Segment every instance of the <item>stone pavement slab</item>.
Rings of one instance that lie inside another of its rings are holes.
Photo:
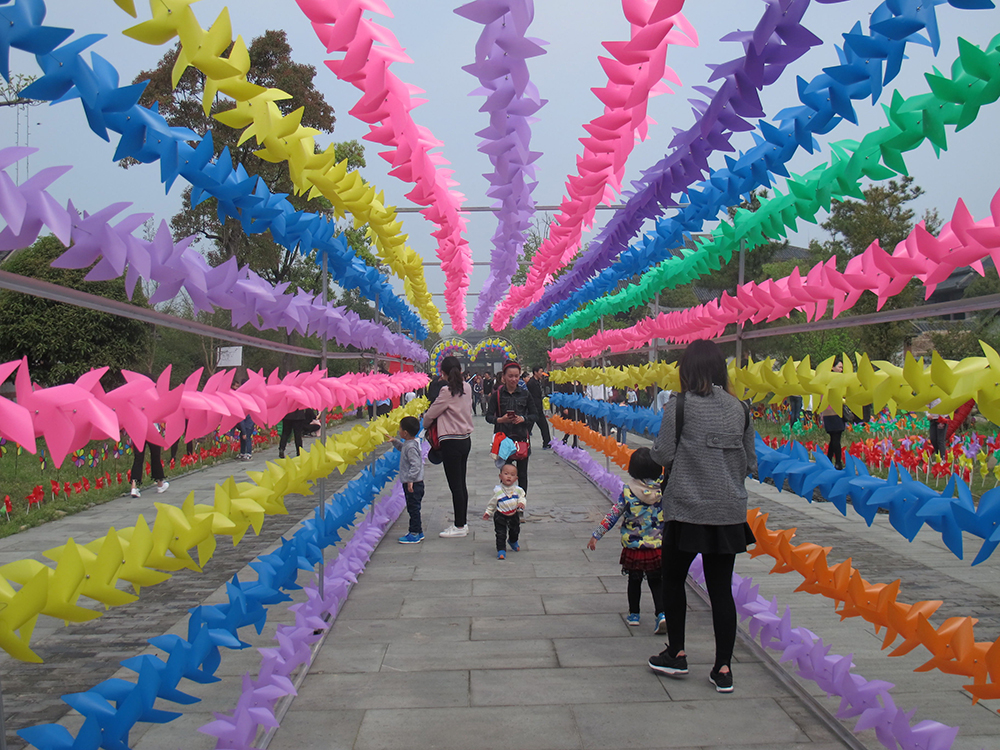
[[[707,679],[714,652],[710,610],[696,594],[688,594],[688,647],[691,675],[675,680],[649,671],[644,660],[663,648],[663,637],[654,635],[649,590],[643,590],[641,627],[626,626],[626,581],[620,574],[617,533],[608,534],[593,552],[583,549],[609,501],[570,465],[549,452],[535,451],[531,459],[528,514],[522,528],[522,551],[497,562],[492,524],[480,517],[497,475],[487,450],[489,429],[478,419],[470,465],[470,536],[459,539],[439,539],[437,532],[452,522],[450,498],[440,467],[426,466],[425,543],[406,547],[394,541],[407,531],[405,513],[383,540],[348,598],[270,745],[271,750],[310,750],[380,748],[633,748],[829,750],[845,745],[739,640],[734,655],[735,694],[719,695]],[[44,722],[60,706],[62,724],[75,730],[82,720],[56,698],[72,689],[86,689],[108,676],[129,676],[116,662],[152,650],[144,640],[166,632],[182,632],[189,606],[220,600],[226,581],[309,515],[316,498],[291,499],[285,526],[232,548],[222,544],[206,574],[181,573],[132,605],[81,626],[40,628],[36,637],[49,662],[40,670],[2,661],[5,695],[17,721]],[[945,550],[938,536],[926,529],[910,545],[879,516],[870,530],[858,516],[844,518],[828,503],[813,503],[750,481],[751,503],[770,513],[773,527],[797,526],[796,540],[833,546],[831,563],[851,555],[855,566],[873,583],[903,578],[900,600],[943,599],[935,624],[950,616],[976,615],[978,640],[994,640],[1000,627],[1000,566],[991,560],[974,569]],[[894,697],[900,707],[917,710],[916,720],[933,719],[962,727],[953,750],[997,748],[1000,720],[992,705],[972,706],[961,677],[912,671],[929,657],[920,650],[891,660],[881,648],[883,636],[858,617],[840,621],[829,601],[797,591],[796,574],[769,574],[773,561],[741,555],[736,570],[761,585],[761,593],[790,606],[794,625],[813,629],[838,653],[853,653],[857,674],[895,682]],[[211,710],[231,711],[245,671],[256,673],[259,657],[249,650],[223,653],[222,683],[205,686],[184,682],[181,688],[204,699],[168,725],[136,725],[130,744],[138,750],[215,748],[215,739],[196,730],[212,719]],[[99,535],[110,525],[130,525],[153,505],[144,495],[142,506],[129,502],[74,527],[70,517],[0,548],[0,554],[34,554],[74,536]],[[189,485],[204,503],[213,484],[234,470],[232,466],[171,482],[171,491],[155,499],[181,503]],[[273,607],[261,636],[248,629],[245,640],[255,646],[271,646],[275,624],[290,621],[290,612]],[[814,683],[802,685],[833,711],[838,701],[821,696]],[[858,736],[866,748],[882,747],[870,731]],[[978,540],[968,539],[967,559],[978,549]]]
[[[0,658],[8,749],[19,750],[27,745],[14,733],[18,728],[56,722],[72,727],[76,716],[60,696],[89,689],[101,681],[116,676],[134,680],[134,673],[120,668],[119,661],[144,653],[153,653],[146,640],[170,632],[185,632],[189,608],[223,599],[226,582],[236,573],[252,580],[257,576],[245,566],[276,547],[282,534],[291,533],[318,503],[318,496],[289,495],[286,499],[287,515],[268,516],[259,535],[248,533],[237,547],[221,539],[213,557],[203,572],[179,570],[166,582],[143,589],[138,601],[108,610],[95,620],[66,625],[47,617],[40,618],[32,638],[32,647],[45,661],[41,664],[21,663],[0,652]],[[178,477],[169,477],[170,489],[161,495],[147,488],[139,499],[126,496],[0,540],[0,554],[4,560],[28,558],[42,560],[44,551],[64,544],[70,536],[80,545],[104,535],[110,527],[120,528],[134,526],[141,513],[151,523],[156,511],[154,502],[180,506],[192,491],[197,503],[212,504],[215,485],[234,475],[237,481],[247,481],[246,471],[263,471],[266,461],[277,458],[276,447],[256,453],[251,461],[228,461]],[[353,466],[345,476],[335,475],[326,482],[330,495],[342,488],[361,468]],[[270,628],[287,616],[284,610],[275,612]],[[140,737],[149,727],[143,724],[133,732],[133,739]],[[203,746],[212,747],[212,739],[202,735]],[[194,693],[198,686],[192,686],[181,688]],[[249,642],[257,635],[250,629]],[[212,719],[206,712],[203,723]],[[346,423],[337,430],[354,426]],[[81,607],[90,600],[80,599]]]
[[[269,747],[305,750],[332,748],[535,748],[742,747],[825,750],[840,746],[833,734],[807,711],[749,650],[737,643],[734,665],[738,694],[719,695],[707,679],[714,655],[710,610],[697,596],[689,596],[688,642],[692,674],[675,681],[649,671],[645,659],[663,649],[663,636],[654,636],[651,595],[643,591],[641,627],[627,626],[626,580],[620,575],[618,534],[608,535],[593,553],[585,550],[586,541],[609,507],[608,500],[574,469],[550,452],[534,451],[530,466],[527,516],[521,532],[522,551],[496,561],[492,523],[479,517],[497,474],[487,450],[489,430],[478,421],[469,468],[470,482],[469,537],[442,540],[436,533],[451,522],[450,499],[440,466],[425,467],[424,543],[398,546],[394,539],[406,531],[405,513],[376,550],[325,643],[313,671],[306,678]],[[368,650],[355,656],[332,656],[362,645]],[[363,618],[351,617],[351,604],[359,602]],[[318,705],[334,709],[325,716]]]

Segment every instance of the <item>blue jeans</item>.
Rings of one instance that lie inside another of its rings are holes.
[[[424,493],[424,481],[417,481],[412,483],[412,492],[407,489],[408,482],[402,482],[407,511],[409,516],[409,526],[408,531],[412,534],[422,534],[421,511],[421,506]]]

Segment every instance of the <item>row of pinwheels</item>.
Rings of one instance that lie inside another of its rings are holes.
[[[183,690],[184,679],[204,685],[220,681],[221,650],[247,648],[238,631],[253,625],[259,634],[274,606],[291,600],[287,592],[304,588],[296,582],[300,569],[309,570],[323,558],[323,550],[340,542],[342,533],[354,526],[350,541],[342,545],[335,563],[326,567],[323,596],[314,582],[306,585],[307,601],[294,607],[295,624],[277,626],[278,648],[261,650],[262,660],[258,679],[243,678],[243,691],[232,716],[221,714],[202,730],[219,738],[219,747],[248,747],[259,724],[274,723],[274,705],[280,697],[295,692],[289,679],[309,653],[308,645],[330,626],[350,587],[364,567],[374,547],[405,505],[398,482],[391,496],[356,524],[359,511],[371,504],[398,472],[399,453],[393,450],[368,466],[343,490],[326,502],[325,513],[305,522],[280,548],[252,562],[258,580],[241,582],[237,576],[226,585],[226,602],[191,609],[186,636],[162,635],[148,641],[165,655],[145,654],[124,660],[122,665],[136,673],[134,682],[118,678],[105,680],[86,691],[62,696],[65,701],[85,718],[75,736],[61,724],[44,724],[21,729],[17,734],[41,750],[72,746],[80,750],[95,750],[99,747],[128,747],[129,733],[138,722],[167,723],[183,714],[154,707],[158,699],[181,706],[197,703],[199,699]],[[302,457],[281,462],[289,466],[311,462]]]
[[[232,477],[216,486],[212,505],[196,504],[191,492],[181,507],[160,503],[151,527],[141,514],[134,527],[110,529],[107,534],[84,545],[70,541],[45,553],[54,566],[29,558],[5,564],[0,570],[0,648],[21,661],[41,661],[30,646],[35,624],[41,615],[73,622],[84,622],[99,617],[102,610],[80,604],[81,596],[109,608],[137,600],[143,587],[165,582],[173,571],[188,569],[200,572],[216,551],[217,536],[227,536],[237,545],[249,530],[258,534],[267,515],[287,513],[283,498],[291,493],[311,494],[310,482],[338,470],[342,473],[383,445],[386,439],[394,434],[402,416],[419,415],[427,406],[426,400],[417,400],[384,416],[314,444],[300,456],[269,463],[263,472],[250,472],[251,482],[237,482]],[[130,583],[134,594],[117,586],[119,581]],[[336,532],[336,524],[323,533]]]
[[[901,582],[871,584],[847,561],[830,566],[826,560],[831,548],[809,543],[791,545],[795,529],[775,530],[766,527],[767,515],[754,508],[747,513],[757,541],[751,555],[770,555],[777,561],[773,573],[799,572],[804,578],[801,589],[829,598],[840,607],[840,617],[862,617],[879,628],[886,627],[883,649],[903,638],[892,654],[905,654],[920,646],[932,655],[921,671],[934,669],[970,677],[974,684],[966,686],[976,700],[1000,697],[997,682],[1000,671],[1000,642],[975,642],[973,617],[952,618],[936,629],[929,621],[942,602],[924,601],[909,604],[899,601]],[[842,698],[838,718],[860,717],[854,731],[875,730],[879,741],[885,748],[912,747],[950,747],[960,730],[929,719],[913,723],[913,713],[897,707],[891,695],[892,684],[879,680],[869,681],[852,672],[851,658],[834,655],[824,641],[806,630],[792,628],[790,608],[781,614],[776,601],[759,596],[752,581],[734,574],[733,589],[740,617],[746,619],[751,634],[765,646],[782,652],[782,662],[788,662],[803,678],[820,683],[828,694]],[[621,492],[622,480],[581,449],[574,449],[555,440],[553,447],[557,455],[576,465],[612,498]],[[600,453],[605,453],[620,466],[627,463],[631,450],[581,424],[555,417],[552,422],[560,429],[567,429]],[[699,565],[692,568],[694,580],[703,580]],[[768,458],[767,449],[758,439],[758,446]]]
[[[728,206],[739,205],[743,196],[756,187],[769,186],[773,176],[787,175],[785,165],[799,148],[815,151],[814,135],[827,133],[843,120],[857,122],[852,102],[868,98],[877,102],[883,87],[899,73],[907,43],[930,44],[936,52],[940,44],[934,5],[884,2],[871,15],[867,35],[858,24],[845,35],[844,49],[838,49],[839,63],[799,86],[800,105],[782,110],[775,125],[762,122],[754,136],[757,145],[736,159],[727,158],[727,168],[710,170],[705,160],[699,164],[711,177],[694,191],[684,179],[698,171],[675,169],[679,159],[692,159],[692,146],[682,141],[650,175],[654,179],[640,185],[632,198],[640,203],[634,211],[628,201],[602,235],[536,303],[520,312],[516,325],[552,326],[551,335],[564,336],[604,315],[646,303],[656,290],[690,281],[727,260],[742,238],[751,246],[761,241],[759,232],[719,228],[726,241],[715,253],[694,252],[673,257],[685,234],[699,230]],[[929,139],[938,150],[946,147],[943,128],[948,123],[960,130],[974,120],[981,106],[996,100],[993,65],[985,61],[996,54],[994,41],[984,51],[962,41],[951,79],[930,75],[931,93],[904,100],[898,94],[893,97],[888,126],[865,136],[860,146],[854,143],[837,146],[834,163],[812,195],[814,207],[798,213],[789,207],[790,197],[780,196],[764,228],[774,238],[781,224],[774,210],[788,223],[798,217],[810,222],[818,207],[829,204],[829,197],[859,196],[861,177],[879,180],[907,171],[900,154]],[[699,139],[694,159],[708,159],[706,150],[731,149],[726,138],[716,137],[719,118],[732,118],[732,92],[756,98],[756,90],[775,80],[781,69],[765,70],[760,56],[768,44],[795,38],[797,45],[815,38],[801,27],[774,32],[775,21],[799,23],[809,2],[780,2],[767,9],[755,32],[740,35],[748,54],[715,70],[725,81],[710,103],[697,103]],[[633,248],[626,250],[625,244],[659,203],[664,207],[675,205],[671,193],[685,189],[688,200],[676,215],[664,219]],[[625,279],[645,273],[639,284],[604,300]],[[962,10],[993,8],[991,1],[950,3]],[[797,200],[814,185],[800,190],[794,182],[789,185]]]
[[[275,425],[289,412],[303,408],[322,409],[344,408],[398,396],[425,386],[429,379],[426,374],[403,372],[392,375],[355,373],[333,378],[318,369],[305,373],[295,371],[282,377],[249,371],[247,380],[234,389],[235,370],[218,370],[199,388],[202,370],[195,371],[182,385],[170,389],[170,367],[163,371],[155,381],[143,375],[125,371],[126,384],[106,392],[99,381],[108,368],[95,369],[80,377],[76,382],[45,388],[33,384],[25,359],[0,364],[0,384],[14,375],[16,401],[0,398],[0,436],[34,453],[38,436],[43,438],[54,463],[60,467],[65,457],[93,440],[118,440],[123,430],[140,449],[148,441],[169,447],[183,435],[189,441],[220,429],[225,433],[249,414],[256,424]]]

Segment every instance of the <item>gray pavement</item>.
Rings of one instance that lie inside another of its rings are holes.
[[[274,750],[330,750],[342,748],[760,748],[831,750],[845,745],[739,640],[734,659],[735,694],[719,696],[707,679],[713,656],[710,612],[697,596],[689,596],[688,643],[692,673],[685,680],[657,676],[644,665],[647,657],[663,648],[662,637],[652,635],[652,602],[645,592],[641,627],[626,626],[625,581],[619,572],[617,535],[608,535],[592,553],[584,545],[609,503],[578,471],[548,451],[535,450],[531,459],[528,516],[522,529],[522,551],[496,561],[492,523],[480,518],[497,476],[488,451],[489,426],[478,418],[470,465],[470,536],[443,540],[436,533],[451,522],[450,498],[440,466],[426,466],[425,543],[405,546],[395,542],[406,530],[405,512],[380,545],[340,613],[269,746]],[[151,649],[144,640],[164,632],[183,632],[189,606],[222,600],[225,581],[235,573],[252,578],[245,566],[308,516],[315,498],[288,498],[289,517],[267,518],[261,538],[248,537],[236,549],[222,544],[204,574],[184,573],[144,593],[140,601],[82,625],[41,624],[34,642],[47,664],[25,666],[0,657],[8,728],[55,720],[76,731],[81,718],[56,699],[61,693],[86,689],[107,676],[131,677],[116,662]],[[956,560],[929,529],[909,545],[879,516],[870,530],[858,516],[843,517],[829,504],[814,504],[751,481],[752,501],[769,513],[774,527],[798,526],[797,540],[832,545],[831,563],[848,556],[873,583],[903,577],[901,601],[944,598],[939,618],[972,614],[981,618],[977,640],[995,640],[1000,609],[1000,561],[968,566],[979,544],[971,539],[966,562]],[[959,677],[911,671],[928,658],[925,652],[889,659],[872,627],[857,617],[841,622],[827,600],[793,591],[801,581],[796,574],[768,575],[769,559],[739,556],[737,572],[754,577],[762,593],[792,607],[793,625],[810,628],[843,654],[853,653],[859,675],[895,682],[894,699],[901,708],[918,710],[914,720],[931,719],[962,727],[954,748],[973,750],[1000,747],[1000,718],[988,704],[972,705]],[[112,526],[130,525],[157,500],[181,503],[189,490],[205,503],[213,485],[235,471],[260,468],[267,452],[249,465],[228,464],[174,481],[168,494],[117,501],[0,542],[0,559],[7,561],[58,545],[70,535],[83,542]],[[167,725],[137,725],[130,742],[138,750],[215,747],[215,739],[197,732],[218,711],[231,711],[241,690],[240,677],[260,665],[255,648],[223,654],[221,684],[181,686],[203,702],[182,708],[184,717]],[[274,627],[293,618],[282,606],[273,608],[261,636],[249,629],[240,636],[256,647],[273,646]],[[881,747],[871,732],[860,734],[864,746]],[[820,703],[835,712],[838,701],[819,696]],[[629,436],[633,445],[649,444],[640,437]],[[11,748],[24,745],[9,734]],[[350,477],[330,485],[333,493]]]

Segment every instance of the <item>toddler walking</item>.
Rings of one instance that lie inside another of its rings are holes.
[[[492,516],[494,520],[498,560],[505,560],[506,550],[508,540],[513,551],[519,551],[519,541],[520,519],[518,511],[523,511],[526,507],[524,490],[518,485],[518,471],[515,465],[507,463],[501,467],[499,476],[500,484],[496,486],[483,517],[486,521]]]
[[[656,621],[655,634],[666,633],[666,626],[661,585],[661,547],[663,520],[660,483],[662,467],[653,460],[649,448],[638,448],[632,454],[628,467],[630,477],[619,497],[593,534],[587,546],[591,550],[596,550],[596,542],[622,518],[622,553],[620,559],[622,574],[628,576],[627,594],[629,606],[628,626],[640,625],[640,600],[643,577],[647,580],[653,599]]]
[[[420,428],[419,419],[407,415],[400,420],[398,439],[391,439],[393,446],[401,451],[399,477],[403,487],[409,519],[408,533],[397,540],[402,544],[417,544],[424,540],[421,518],[421,506],[424,493],[423,470],[423,461],[420,442],[417,438]]]

